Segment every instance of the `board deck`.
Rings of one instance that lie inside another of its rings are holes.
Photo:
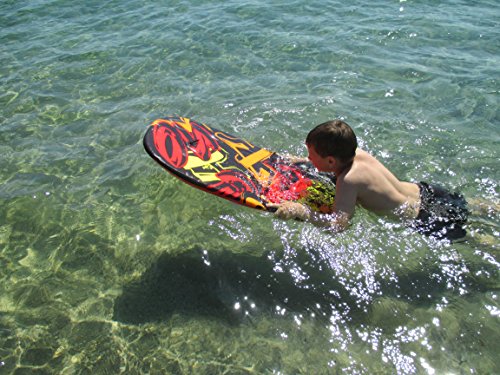
[[[145,149],[152,158],[170,173],[194,187],[252,208],[267,210],[267,204],[285,201],[296,201],[307,205],[313,210],[327,213],[331,212],[335,195],[335,187],[331,176],[317,172],[309,163],[299,163],[293,164],[286,158],[266,149],[254,145],[246,140],[184,117],[167,117],[153,121],[145,134],[143,142]]]

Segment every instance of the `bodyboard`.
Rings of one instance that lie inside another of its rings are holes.
[[[269,150],[254,145],[248,141],[198,122],[182,117],[167,117],[153,121],[146,132],[143,142],[146,151],[153,159],[169,172],[184,182],[202,190],[251,208],[268,210],[267,204],[288,201],[295,201],[309,206],[312,210],[325,213],[332,213],[335,194],[335,186],[331,175],[320,173],[309,163],[291,163],[289,159]]]

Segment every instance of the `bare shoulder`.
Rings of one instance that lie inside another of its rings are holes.
[[[368,153],[360,149],[358,149],[352,165],[346,173],[341,176],[344,183],[350,185],[354,185],[363,184],[368,179],[370,179],[374,171],[378,169],[380,164],[375,158]]]
[[[380,163],[374,156],[367,152],[363,150],[358,148],[356,151],[355,161],[356,160],[362,164],[380,164]]]

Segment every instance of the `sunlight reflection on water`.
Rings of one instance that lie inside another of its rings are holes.
[[[288,274],[295,288],[309,292],[309,298],[298,311],[294,293],[282,295],[275,303],[274,313],[276,317],[290,317],[299,331],[306,324],[322,324],[330,333],[328,340],[331,353],[338,356],[345,351],[362,353],[357,358],[349,356],[348,360],[353,364],[352,371],[362,369],[364,356],[380,356],[383,363],[389,363],[400,373],[414,373],[419,365],[432,374],[434,370],[426,360],[433,351],[432,337],[442,329],[439,316],[455,298],[448,293],[460,295],[471,292],[470,270],[458,252],[449,244],[424,238],[396,225],[386,225],[383,233],[373,227],[369,217],[363,217],[354,224],[349,231],[334,235],[325,230],[306,224],[273,220],[273,228],[281,243],[281,248],[270,251],[267,256],[272,263],[273,273]],[[228,222],[238,233],[242,225],[234,218],[224,217],[224,232],[233,239],[235,234],[227,227]],[[417,315],[419,323],[407,323],[407,317]],[[436,306],[430,311],[419,307],[422,303]],[[286,340],[291,335],[289,331],[281,335]],[[239,310],[243,307],[238,301],[234,308]],[[447,314],[443,318],[447,323],[450,319]],[[239,239],[249,240],[248,234]],[[329,364],[334,367],[335,359]]]

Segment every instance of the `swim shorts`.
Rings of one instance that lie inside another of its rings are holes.
[[[424,182],[418,184],[420,191],[420,197],[421,201],[418,215],[414,222],[414,227],[419,233],[439,239],[457,240],[465,236],[466,232],[464,225],[466,224],[469,213],[466,200],[461,194],[456,193],[452,193],[437,185],[430,185]]]

